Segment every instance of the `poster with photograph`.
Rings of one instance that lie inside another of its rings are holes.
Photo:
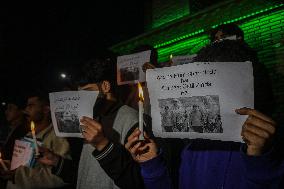
[[[199,62],[172,67],[160,68],[147,71],[146,75],[151,107],[152,124],[154,135],[159,137],[180,138],[201,138],[228,141],[234,141],[238,142],[242,141],[240,133],[243,123],[247,117],[236,114],[235,109],[246,107],[254,108],[254,102],[253,71],[251,62]]]
[[[143,72],[142,68],[143,64],[150,61],[151,50],[147,50],[149,51],[145,51],[133,54],[121,56],[120,55],[117,59],[117,79],[118,85],[122,85],[132,83],[145,82],[145,72]]]
[[[11,162],[11,168],[9,169],[13,170],[21,166],[33,167],[34,161],[34,154],[33,141],[31,141],[22,139],[20,140],[15,140],[14,148],[13,150],[13,154]]]
[[[95,103],[96,99],[99,93],[95,91],[65,91],[61,92],[49,93],[50,105],[52,121],[56,135],[60,137],[83,137],[81,133],[80,120],[82,116],[85,116],[93,118],[93,107]]]

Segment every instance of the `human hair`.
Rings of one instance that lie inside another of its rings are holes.
[[[21,94],[11,94],[4,99],[5,105],[4,103],[5,107],[4,107],[6,110],[6,106],[9,104],[13,104],[17,106],[17,108],[22,110],[25,109],[26,104],[26,100],[24,96]]]
[[[46,89],[41,88],[39,89],[32,89],[28,92],[26,94],[26,99],[33,98],[33,97],[37,97],[37,99],[44,105],[50,106],[48,105],[50,105],[49,96],[49,91]]]
[[[116,65],[116,61],[115,56],[107,56],[103,57],[101,56],[92,59],[86,62],[81,69],[76,82],[78,86],[81,86],[92,83],[100,83],[104,81],[108,81],[111,85],[111,91],[115,93],[116,85],[117,74]]]
[[[239,39],[242,39],[243,41],[244,37],[244,33],[242,29],[236,24],[232,23],[228,24],[223,24],[219,26],[212,30],[210,34],[210,39],[212,43],[215,39],[215,36],[218,31],[222,31],[223,32],[225,36],[230,36],[237,35],[235,36]]]

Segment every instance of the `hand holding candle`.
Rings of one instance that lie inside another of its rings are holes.
[[[139,140],[144,140],[144,137],[143,132],[144,134],[143,128],[143,124],[144,120],[143,122],[144,106],[143,108],[144,102],[143,104],[144,100],[144,99],[142,87],[140,83],[138,83],[139,97],[138,105],[139,109],[139,129],[141,132],[141,134],[139,136]]]
[[[1,151],[0,153],[0,163],[4,170],[7,171],[8,171],[8,169],[1,157]]]
[[[37,142],[35,132],[35,125],[33,121],[31,121],[31,128],[32,136],[34,141],[35,149],[35,155],[38,156],[40,155],[39,150],[37,144]]]

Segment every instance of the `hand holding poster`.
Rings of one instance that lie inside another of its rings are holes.
[[[146,51],[145,51],[129,55],[119,56],[117,59],[117,79],[118,85],[120,85],[132,83],[145,82],[145,72],[143,72],[142,67],[144,63],[149,62],[150,62],[150,58],[151,52],[150,50]]]
[[[61,92],[49,93],[50,105],[52,121],[56,135],[60,137],[83,137],[81,131],[80,122],[81,116],[85,116],[93,118],[93,107],[95,103],[98,93],[97,91],[65,91]]]
[[[163,137],[186,138],[202,138],[229,141],[241,141],[241,128],[247,116],[241,116],[235,113],[235,109],[246,107],[253,108],[254,103],[253,80],[253,75],[252,64],[249,62],[212,62],[210,63],[195,63],[182,65],[175,67],[170,67],[152,70],[148,70],[146,75],[148,88],[150,96],[152,122],[152,126],[155,136]]]

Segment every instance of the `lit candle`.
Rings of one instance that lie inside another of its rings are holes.
[[[173,60],[172,62],[173,55],[172,54],[170,55],[169,66],[172,66],[173,64]]]
[[[0,153],[0,161],[1,165],[5,171],[8,171],[8,169],[1,157],[1,151]]]
[[[139,129],[141,132],[141,134],[139,136],[139,140],[144,140],[143,125],[143,119],[144,109],[143,104],[144,100],[142,87],[140,83],[138,83],[139,97],[138,105],[139,109]]]
[[[39,149],[38,149],[36,137],[35,130],[35,125],[33,121],[31,121],[31,130],[34,143],[35,147],[35,155],[37,156],[41,155],[39,153]]]

